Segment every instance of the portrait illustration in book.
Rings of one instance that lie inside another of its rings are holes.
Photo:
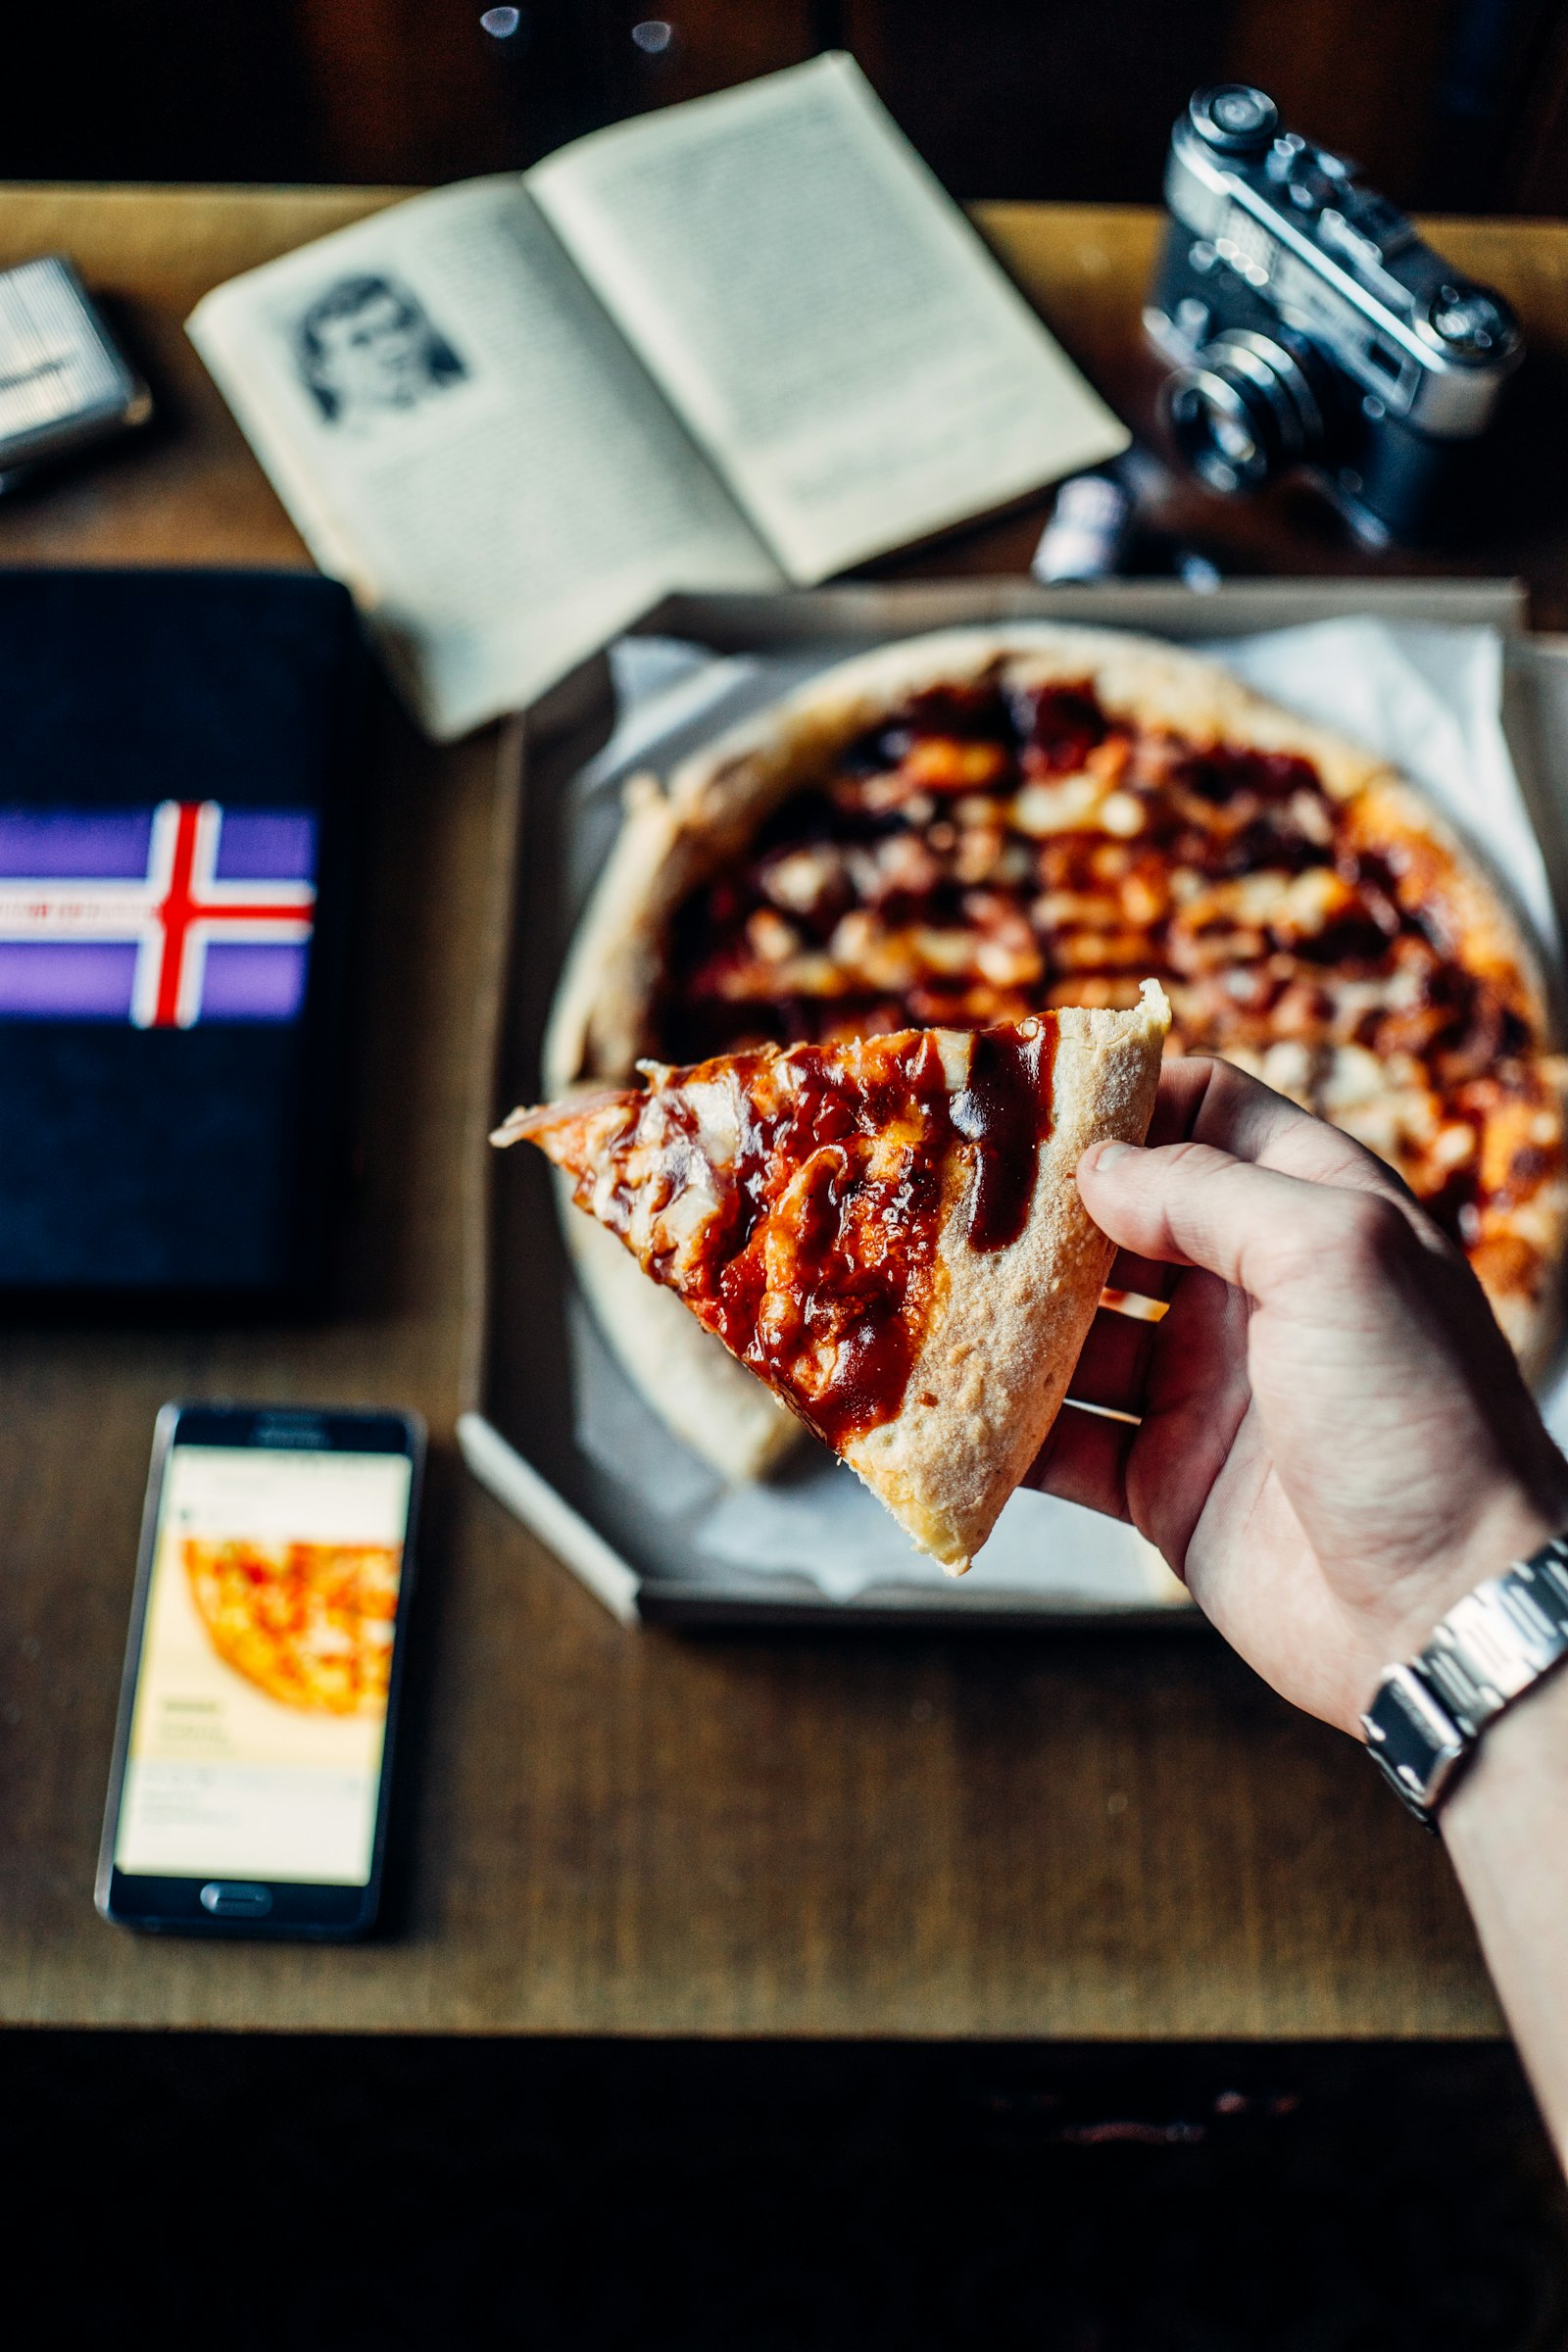
[[[340,428],[365,431],[389,416],[415,411],[469,374],[464,360],[434,324],[418,298],[401,280],[378,273],[359,273],[334,280],[309,304],[293,327],[292,338],[299,373],[324,423]]]

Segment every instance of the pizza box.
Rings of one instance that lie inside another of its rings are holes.
[[[1181,1595],[1112,1600],[960,1581],[884,1580],[838,1598],[806,1566],[720,1564],[684,1555],[633,1481],[610,1475],[603,1445],[590,1452],[577,1427],[573,1348],[584,1327],[561,1241],[547,1168],[540,1154],[492,1152],[485,1135],[511,1105],[537,1098],[541,1033],[574,916],[565,817],[568,787],[610,735],[615,711],[608,655],[598,656],[504,730],[500,739],[494,868],[469,1115],[464,1400],[456,1434],[468,1468],[620,1621],[708,1626],[857,1625],[1175,1628],[1202,1622]],[[1568,903],[1568,641],[1530,637],[1523,588],[1510,581],[1246,581],[1200,594],[1177,582],[1124,582],[1050,589],[1014,578],[670,598],[641,624],[642,632],[692,641],[717,655],[842,657],[888,639],[953,624],[1040,617],[1124,627],[1194,644],[1349,616],[1494,628],[1504,643],[1503,727],[1559,910]],[[660,1432],[663,1455],[684,1452]]]

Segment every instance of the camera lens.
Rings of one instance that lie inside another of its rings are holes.
[[[1227,83],[1197,91],[1190,103],[1189,114],[1194,128],[1206,143],[1221,153],[1239,155],[1261,152],[1279,126],[1278,111],[1267,94],[1249,84]]]
[[[1307,356],[1258,333],[1241,331],[1217,337],[1168,379],[1163,396],[1172,434],[1187,465],[1212,488],[1227,493],[1258,490],[1290,466],[1313,455],[1323,440],[1323,420]]]
[[[1269,445],[1269,417],[1247,389],[1206,370],[1187,370],[1167,389],[1167,409],[1175,440],[1187,464],[1211,487],[1227,493],[1262,487],[1277,468],[1277,460]]]

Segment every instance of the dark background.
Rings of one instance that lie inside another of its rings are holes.
[[[272,2040],[195,2035],[15,2036],[0,2044],[0,2141],[14,2302],[31,2279],[26,2341],[44,2352],[147,2333],[242,2352],[593,2352],[671,2345],[689,2352],[1559,2352],[1568,2335],[1562,2194],[1509,2053],[1501,2047],[935,2051],[894,2046]]]
[[[1568,0],[523,0],[514,33],[498,40],[481,26],[482,0],[92,0],[86,7],[28,8],[24,71],[16,10],[0,100],[0,170],[11,178],[424,182],[528,163],[576,131],[795,63],[829,45],[850,48],[929,161],[956,196],[1153,202],[1169,124],[1197,82],[1237,76],[1263,82],[1296,127],[1351,153],[1398,202],[1436,211],[1568,213]],[[662,54],[638,46],[632,27],[668,25]]]
[[[1171,2050],[493,2043],[15,2034],[0,2037],[0,2157],[16,2278],[34,2280],[32,2343],[109,2341],[139,2312],[165,2336],[213,2335],[233,2346],[658,2345],[769,2352],[1027,2346],[1045,2352],[1544,2352],[1568,2342],[1568,2202],[1511,2051],[1496,2047]],[[570,134],[842,46],[850,49],[955,195],[1154,202],[1171,121],[1196,83],[1234,75],[1262,81],[1295,125],[1351,153],[1398,202],[1431,210],[1568,214],[1568,0],[669,0],[665,19],[619,0],[528,0],[509,37],[487,34],[475,0],[91,0],[87,9],[35,10],[0,82],[0,169],[9,178],[420,182],[525,165]],[[631,38],[648,22],[670,27],[662,53]]]

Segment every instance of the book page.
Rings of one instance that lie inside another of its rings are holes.
[[[516,177],[472,182],[395,207],[232,281],[202,301],[188,329],[318,564],[350,584],[416,712],[443,740],[529,700],[672,588],[776,586],[778,569],[579,274]]]
[[[833,54],[744,87],[592,134],[532,170],[526,179],[583,271],[796,579],[809,582],[1118,453],[1130,437],[1037,320],[846,58]]]

